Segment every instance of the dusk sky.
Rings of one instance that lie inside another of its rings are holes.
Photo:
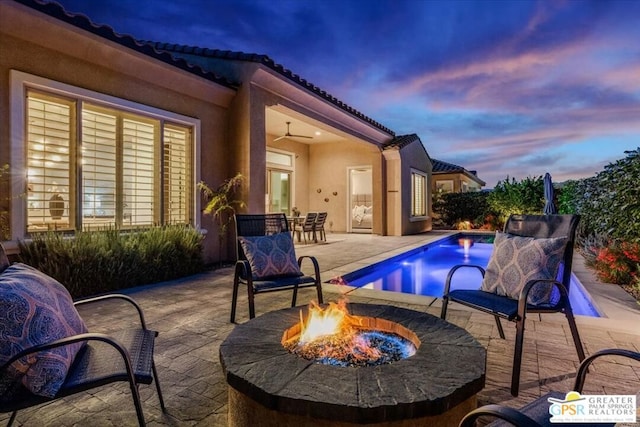
[[[555,182],[592,176],[609,163],[625,157],[624,151],[640,147],[640,1],[629,0],[609,1],[540,1],[316,0],[60,0],[68,12],[85,14],[95,23],[110,25],[116,32],[142,39],[218,49],[264,54],[369,117],[399,134],[417,133],[431,157],[476,170],[489,189],[507,176],[521,179],[551,173]]]

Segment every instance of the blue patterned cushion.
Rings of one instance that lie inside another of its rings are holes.
[[[56,280],[25,264],[17,263],[8,267],[0,276],[0,364],[7,362],[12,356],[27,348],[77,334],[87,332],[87,328],[76,310],[69,292]],[[13,363],[10,374],[34,394],[50,397],[54,397],[65,380],[68,370],[76,355],[85,343],[82,342],[29,355]]]
[[[256,280],[268,278],[276,276],[298,276],[302,275],[296,259],[292,237],[289,233],[285,232],[267,236],[239,237],[239,241],[252,270],[253,279]]]
[[[481,288],[482,290],[515,299],[519,299],[520,293],[528,281],[535,279],[557,279],[559,267],[562,261],[568,238],[538,238],[515,236],[507,233],[497,232],[492,253]],[[528,303],[533,305],[550,304],[554,298],[553,293],[554,286],[547,284],[538,284],[532,289],[528,297]]]

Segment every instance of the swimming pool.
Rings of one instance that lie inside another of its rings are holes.
[[[446,276],[453,265],[462,264],[487,266],[493,247],[493,234],[466,234],[460,233],[434,242],[342,276],[343,281],[354,287],[436,297],[442,297]],[[587,292],[577,278],[572,274],[569,295],[574,314],[595,317],[601,317]],[[478,270],[469,268],[460,270],[455,274],[452,289],[479,289],[481,276]],[[467,247],[463,246],[466,239]]]

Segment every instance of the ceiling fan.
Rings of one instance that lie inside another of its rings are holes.
[[[282,139],[293,137],[296,138],[306,138],[310,139],[314,138],[312,136],[302,135],[291,134],[290,131],[290,126],[291,122],[288,121],[286,122],[287,126],[287,132],[283,135],[273,140],[273,142],[276,142]]]

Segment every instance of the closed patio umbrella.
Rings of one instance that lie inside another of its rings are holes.
[[[557,210],[554,203],[554,190],[550,173],[546,173],[543,180],[544,190],[545,204],[543,213],[546,215],[556,214]]]

